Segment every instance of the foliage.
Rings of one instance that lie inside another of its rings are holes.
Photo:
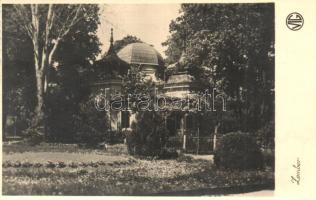
[[[182,4],[181,9],[181,15],[170,23],[170,29],[171,37],[163,44],[168,46],[166,53],[168,63],[175,63],[179,58],[182,51],[185,51],[185,58],[184,62],[187,67],[190,74],[193,75],[200,84],[200,90],[210,89],[215,88],[223,92],[231,103],[227,109],[233,111],[241,130],[248,132],[256,130],[264,125],[266,121],[273,120],[274,111],[274,4]]]
[[[129,134],[129,131],[108,131],[106,135],[106,142],[110,144],[115,144],[124,143],[124,141],[126,137],[127,134]]]
[[[12,132],[7,132],[6,122],[11,116],[16,118],[16,122],[13,126],[16,131],[17,135],[21,135],[28,125],[28,119],[30,119],[36,103],[35,100],[35,83],[34,70],[33,68],[34,62],[32,58],[31,43],[28,39],[26,34],[14,21],[16,18],[16,14],[14,11],[12,6],[5,5],[2,7],[3,21],[3,55],[3,108],[3,137],[7,134],[12,134]]]
[[[273,171],[275,168],[275,152],[273,148],[273,150],[269,149],[265,150],[263,152],[263,157],[264,163],[266,167],[271,167]]]
[[[121,78],[125,76],[127,73],[129,69],[129,65],[125,62],[120,59],[116,54],[108,54],[100,60],[96,61],[94,64],[94,70],[93,68],[94,76],[94,81],[97,82],[102,82],[111,79]]]
[[[27,128],[24,132],[25,137],[26,136],[28,144],[32,146],[37,145],[44,141],[44,138],[45,140],[43,133],[42,135],[43,131],[42,130],[38,130],[38,127],[31,127]]]
[[[95,94],[91,94],[87,102],[81,103],[79,106],[79,112],[74,121],[74,128],[76,131],[76,141],[79,143],[84,143],[88,145],[93,147],[97,146],[97,144],[105,141],[106,133],[109,127],[109,121],[108,119],[105,111],[100,111],[95,108]]]
[[[167,140],[168,132],[165,126],[164,121],[163,115],[159,112],[151,111],[142,111],[137,113],[136,118],[137,123],[132,124],[132,129],[134,131],[127,136],[127,143],[129,152],[131,155],[154,156],[159,156],[162,152]]]
[[[79,103],[81,97],[72,98],[71,95],[78,91],[78,82],[76,82],[78,71],[81,80],[80,83],[88,83],[88,72],[91,66],[91,62],[95,60],[96,56],[100,51],[99,47],[100,43],[96,35],[96,31],[99,23],[98,9],[98,5],[53,5],[52,10],[55,12],[54,21],[49,34],[48,49],[52,51],[54,45],[58,46],[53,54],[52,59],[52,63],[58,63],[64,67],[70,67],[75,76],[74,80],[72,73],[65,73],[62,81],[56,79],[60,79],[59,75],[60,71],[56,72],[50,65],[46,69],[45,74],[48,80],[48,86],[54,85],[50,92],[56,89],[56,82],[58,87],[57,91],[46,95],[55,100],[59,97],[70,97],[74,105]],[[28,125],[27,121],[36,117],[27,114],[33,112],[38,101],[36,97],[38,90],[36,85],[34,56],[35,48],[29,33],[25,31],[25,25],[29,23],[31,19],[30,5],[5,5],[3,8],[3,14],[4,18],[3,23],[4,51],[4,106],[4,111],[3,124],[5,125],[8,116],[17,116],[17,121],[18,133],[26,129]],[[47,98],[44,94],[43,98],[48,99],[45,106],[48,115],[53,113],[57,120],[55,124],[50,124],[50,126],[56,125],[58,120],[58,127],[64,126],[66,132],[71,127],[65,127],[71,120],[71,108],[65,115],[66,119],[57,118],[57,115],[62,116],[62,112],[68,102],[61,102],[62,98],[55,105],[51,103],[54,101]],[[45,26],[50,22],[46,21],[48,13],[48,5],[39,5],[39,31],[40,39],[39,46],[44,45]],[[65,30],[67,23],[74,19],[77,20],[70,28],[63,37],[59,37],[61,32]],[[84,96],[88,93],[81,90],[87,86],[80,85],[80,93]],[[39,47],[40,52],[44,52],[44,46]],[[74,17],[78,10],[78,18]],[[63,131],[59,129],[59,134],[63,134]],[[62,73],[67,70],[61,69]],[[22,13],[19,11],[27,11]],[[62,92],[65,96],[61,96]],[[58,45],[56,44],[58,39]],[[76,85],[71,84],[76,83]]]
[[[133,43],[137,43],[142,42],[141,39],[137,38],[136,36],[128,35],[126,36],[120,40],[116,40],[113,45],[113,49],[116,53],[120,51],[123,48],[129,44]]]
[[[141,70],[140,66],[133,66],[129,71],[126,76],[123,77],[122,86],[122,95],[125,95],[127,98],[129,94],[130,95],[133,97],[136,95],[141,96],[147,95],[147,97],[150,93],[150,90],[153,89],[154,86],[152,82],[148,81],[146,81],[145,76],[145,75]],[[136,102],[136,99],[138,98],[133,98],[132,97],[131,102]]]
[[[100,24],[99,15],[99,9],[98,5],[88,4],[84,5],[81,5],[80,16],[77,23],[72,27],[69,33],[65,36],[56,52],[55,59],[57,61],[61,64],[66,66],[75,65],[81,70],[85,70],[86,68],[91,67],[90,63],[95,61],[99,53],[101,52],[100,47],[101,44],[96,34],[97,33],[98,25]],[[60,16],[61,18],[66,17],[68,10],[76,9],[79,5],[62,5],[56,8],[64,12],[64,14]],[[65,8],[68,6],[70,8]]]
[[[71,32],[78,22],[86,20],[93,21],[93,16],[89,15],[93,11],[97,11],[93,8],[99,8],[96,6],[92,6],[88,5],[84,6],[80,5],[56,5],[52,4],[44,5],[36,4],[24,5],[10,5],[13,9],[15,16],[14,21],[24,31],[26,36],[31,42],[34,63],[33,68],[35,73],[34,74],[36,78],[36,106],[34,110],[34,114],[32,125],[40,127],[45,132],[46,128],[45,119],[45,96],[49,79],[49,71],[51,67],[56,67],[55,55],[65,37],[69,36],[69,32]]]
[[[54,74],[54,84],[51,84],[46,94],[46,110],[47,140],[51,142],[74,142],[74,138],[76,131],[74,128],[74,117],[80,113],[78,113],[79,107],[79,103],[82,99],[84,95],[87,95],[84,86],[81,85],[81,78],[75,66],[61,66]]]
[[[231,169],[245,170],[263,168],[263,157],[261,152],[253,137],[248,134],[240,132],[233,132],[224,135],[221,139],[219,147],[215,153],[214,160],[215,165],[222,168]]]
[[[274,121],[270,121],[265,125],[254,133],[258,143],[259,143],[260,147],[264,149],[274,149],[275,145],[274,138],[275,140],[275,125]]]

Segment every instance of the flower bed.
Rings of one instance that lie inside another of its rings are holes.
[[[253,171],[234,171],[220,170],[214,167],[211,160],[196,159],[189,157],[180,157],[176,159],[160,160],[151,160],[139,159],[117,152],[122,152],[121,145],[110,147],[113,148],[110,152],[103,152],[87,150],[85,153],[74,153],[64,152],[64,160],[59,159],[55,161],[46,156],[43,160],[39,159],[35,160],[42,153],[41,156],[50,155],[45,152],[36,152],[33,158],[26,161],[24,156],[18,155],[24,153],[17,153],[3,154],[6,159],[3,163],[3,179],[2,190],[4,195],[148,195],[166,193],[180,191],[197,190],[203,188],[217,188],[234,186],[235,187],[247,185],[273,183],[274,178],[274,174],[271,170]],[[13,161],[9,157],[22,159]],[[28,151],[28,155],[33,153]],[[117,148],[120,150],[113,150]]]

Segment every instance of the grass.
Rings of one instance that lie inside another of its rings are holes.
[[[8,154],[18,153],[33,152],[61,152],[66,153],[64,152],[73,153],[107,153],[113,155],[118,155],[127,154],[127,150],[124,145],[120,145],[110,146],[109,147],[106,151],[102,150],[85,148],[81,147],[76,144],[72,144],[52,143],[41,143],[40,145],[32,146],[26,143],[22,142],[18,143],[15,143],[11,144],[7,143],[3,143],[3,153]]]
[[[3,145],[3,179],[2,190],[4,195],[148,195],[188,190],[197,190],[203,188],[211,188],[253,184],[263,184],[273,182],[273,173],[271,170],[255,171],[228,171],[216,169],[210,160],[194,159],[187,157],[181,157],[177,159],[169,160],[149,160],[133,158],[127,154],[125,145],[117,145],[109,146],[108,150],[96,150],[79,148],[75,145],[61,146],[61,148],[57,148],[58,145],[42,144],[36,147],[18,147],[16,143],[14,146]],[[21,164],[15,166],[16,162]],[[12,165],[5,165],[9,163]]]

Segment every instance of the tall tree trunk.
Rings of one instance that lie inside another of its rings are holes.
[[[37,104],[35,110],[35,115],[33,121],[33,126],[40,129],[44,128],[44,99],[43,101],[44,89],[43,85],[44,83],[44,73],[43,75],[44,69],[41,61],[43,57],[41,56],[40,55],[40,48],[39,43],[40,37],[39,30],[40,32],[39,20],[38,5],[31,5],[32,17],[32,34],[31,36],[33,44],[34,50],[34,59],[36,78],[36,82],[37,92],[36,90]]]
[[[49,66],[52,66],[53,58],[55,52],[60,42],[69,32],[74,25],[81,19],[79,16],[81,9],[81,4],[72,12],[66,18],[64,22],[60,24],[55,22],[55,12],[53,4],[49,4],[47,8],[47,13],[45,21],[45,28],[40,28],[40,23],[44,16],[40,9],[41,8],[46,7],[46,5],[32,4],[30,5],[31,17],[31,21],[25,20],[28,16],[28,6],[21,5],[19,6],[15,6],[17,13],[21,18],[22,21],[25,21],[21,24],[32,41],[34,50],[34,61],[36,76],[36,89],[37,104],[35,110],[35,114],[32,125],[33,127],[42,128],[44,134],[45,136],[45,112],[44,107],[45,99],[45,95],[48,83],[47,76]],[[55,24],[56,28],[56,33],[57,35],[55,39],[52,39],[51,33],[54,24]]]
[[[36,83],[37,91],[36,95],[37,99],[37,104],[35,110],[35,115],[33,127],[34,126],[43,128],[44,124],[44,93],[43,76],[43,70],[41,69],[36,69]]]

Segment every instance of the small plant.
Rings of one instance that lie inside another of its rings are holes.
[[[50,161],[48,161],[45,166],[48,168],[55,168],[56,166],[56,164]]]
[[[57,167],[60,168],[65,168],[66,166],[67,165],[63,162],[61,161],[57,163]]]
[[[33,166],[37,168],[42,167],[44,165],[41,163],[35,163]]]
[[[159,159],[170,159],[177,158],[178,156],[178,151],[177,153],[176,149],[172,148],[163,148],[159,155]]]
[[[27,162],[24,162],[20,165],[25,168],[31,167],[34,165],[32,163],[25,161]]]
[[[80,162],[78,165],[81,167],[88,167],[88,164],[84,162]]]
[[[80,175],[84,175],[88,173],[89,172],[85,169],[82,169],[77,172],[79,176]]]
[[[266,167],[271,167],[273,170],[275,167],[275,158],[274,151],[272,150],[267,150],[263,151],[263,153],[264,163]]]
[[[15,165],[9,161],[5,161],[4,163],[3,161],[2,167],[5,168],[12,167]]]
[[[68,166],[72,168],[78,168],[78,164],[74,162],[71,162]]]
[[[235,132],[226,134],[222,137],[217,150],[214,157],[214,162],[216,166],[227,169],[236,169],[240,170],[257,169],[263,167],[263,156],[260,150],[253,137],[246,133],[238,132]]]
[[[21,163],[18,161],[17,161],[12,165],[17,168],[20,167],[21,167]]]
[[[39,144],[44,141],[44,137],[43,128],[41,127],[31,127],[27,129],[24,132],[25,138],[26,136],[26,141],[32,146],[38,145]]]
[[[183,155],[180,155],[177,159],[178,162],[193,163],[194,162],[192,157],[190,156],[186,156],[182,154]]]
[[[89,166],[97,168],[98,166],[98,164],[94,162],[91,162],[87,165]]]
[[[97,164],[101,166],[104,166],[106,163],[103,161],[97,161]]]

